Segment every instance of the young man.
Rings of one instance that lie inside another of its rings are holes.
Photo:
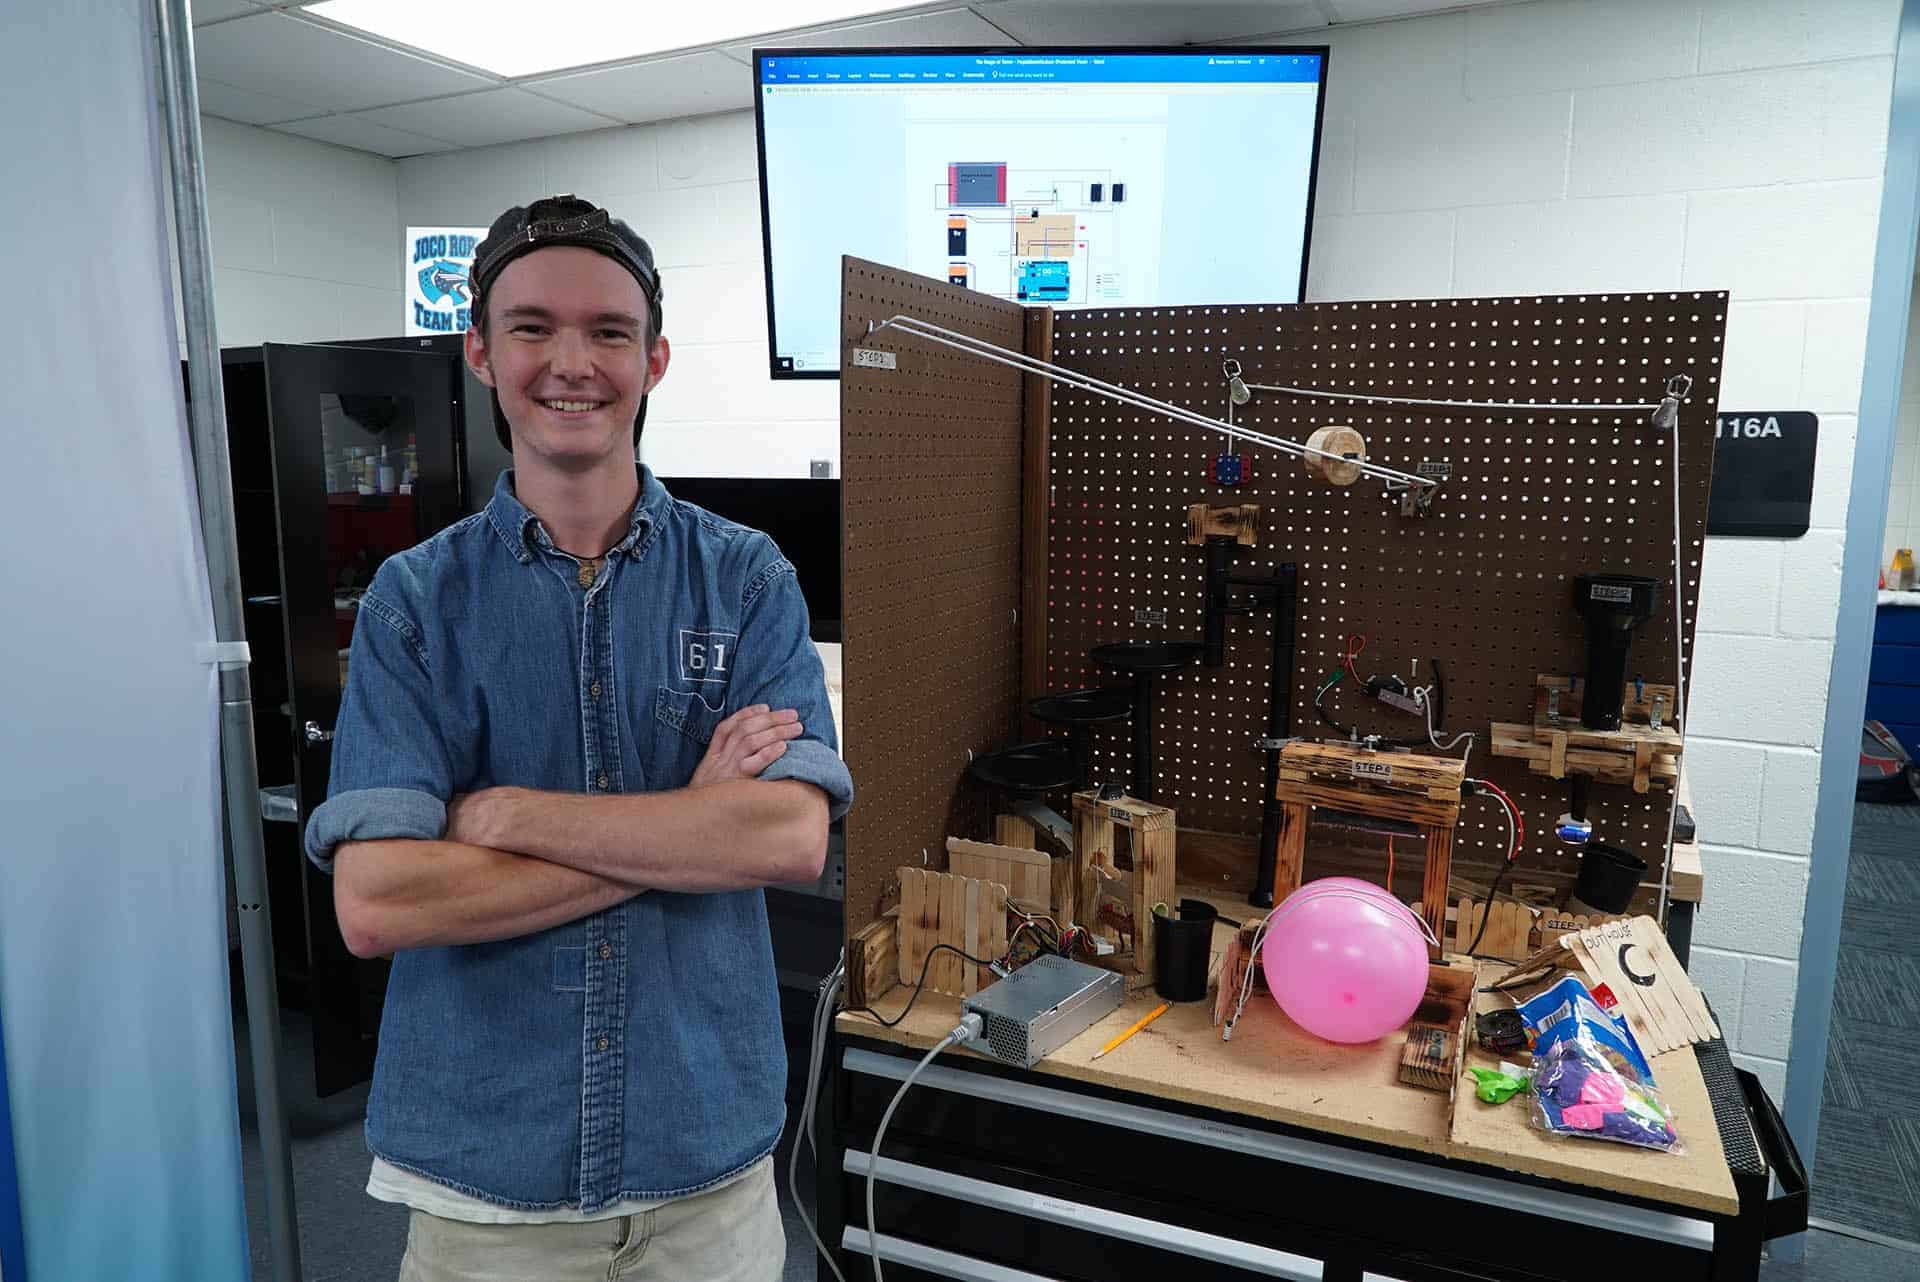
[[[374,1159],[368,1193],[414,1209],[402,1280],[659,1278],[690,1282],[779,1278],[785,1251],[769,1155],[783,1130],[786,1069],[762,886],[818,876],[830,824],[852,798],[795,574],[767,537],[675,500],[634,460],[647,395],[668,369],[659,278],[646,242],[588,202],[559,196],[502,214],[476,252],[467,361],[493,393],[496,426],[515,457],[485,510],[382,564],[360,607],[333,754],[330,794],[305,833],[308,855],[333,875],[341,931],[358,956],[394,955],[366,1130]]]

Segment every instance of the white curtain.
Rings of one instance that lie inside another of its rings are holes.
[[[214,676],[199,650],[214,638],[181,387],[164,211],[162,114],[155,95],[157,49],[146,0],[0,0],[0,556],[7,608],[0,630],[0,1000],[29,1282],[135,1278],[157,1282],[239,1282],[248,1275],[229,1008]]]

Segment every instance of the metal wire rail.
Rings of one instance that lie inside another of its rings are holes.
[[[1438,483],[1434,480],[1310,446],[1291,440],[1237,427],[1199,413],[1093,377],[917,318],[899,314],[878,322],[869,321],[867,337],[891,328],[939,345],[1048,379],[1053,382],[1111,399],[1151,413],[1238,440],[1243,439],[1298,458],[1316,457],[1357,467],[1363,474],[1386,481],[1390,488],[1434,488]]]
[[[1247,404],[1251,391],[1264,391],[1305,397],[1431,408],[1539,412],[1595,412],[1599,413],[1652,412],[1651,426],[1666,431],[1676,426],[1678,405],[1689,395],[1693,379],[1687,374],[1673,374],[1666,380],[1662,401],[1642,403],[1516,402],[1420,398],[1325,390],[1283,385],[1271,385],[1244,381],[1240,361],[1231,358],[1223,362],[1223,374],[1228,381],[1230,406]]]

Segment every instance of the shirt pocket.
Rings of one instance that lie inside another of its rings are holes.
[[[646,764],[647,777],[658,787],[673,788],[686,786],[703,758],[717,727],[727,714],[726,707],[710,707],[697,692],[688,692],[660,686],[656,691],[655,708],[654,759]]]

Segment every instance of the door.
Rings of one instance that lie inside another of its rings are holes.
[[[457,462],[460,368],[450,354],[270,344],[263,346],[281,560],[282,604],[299,824],[303,825],[327,795],[333,726],[339,709],[359,601],[380,563],[458,519],[463,505]],[[371,1071],[389,963],[356,959],[347,951],[334,914],[331,879],[301,861],[317,1093],[328,1096],[367,1078]]]

